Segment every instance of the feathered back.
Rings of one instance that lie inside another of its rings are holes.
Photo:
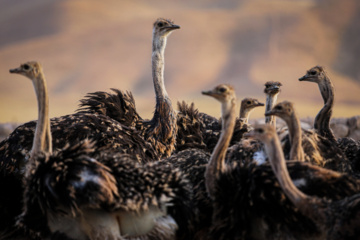
[[[126,126],[130,126],[134,127],[138,121],[142,119],[136,110],[135,100],[134,99],[132,93],[128,91],[124,92],[118,89],[110,88],[115,93],[111,93],[100,91],[89,93],[82,99],[80,101],[79,107],[76,111],[79,113],[84,113],[99,114],[107,116],[113,119]]]
[[[181,151],[185,149],[193,148],[200,149],[205,149],[206,145],[204,142],[203,137],[204,127],[200,120],[198,109],[195,108],[194,103],[192,103],[189,105],[184,101],[177,103],[178,108],[177,123],[178,129],[177,133],[176,146],[176,151]]]
[[[299,212],[288,198],[284,194],[269,164],[258,165],[255,163],[250,163],[243,165],[236,163],[232,163],[232,168],[221,175],[217,183],[217,193],[214,205],[213,225],[210,234],[213,239],[248,239],[252,237],[252,233],[264,234],[262,238],[292,239],[306,237],[315,237],[320,233],[313,221]],[[307,194],[330,199],[337,200],[350,196],[358,192],[360,184],[357,180],[346,175],[342,175],[336,172],[332,172],[306,163],[293,161],[287,163],[290,175],[294,182],[297,182],[299,189]],[[264,225],[258,229],[254,223],[263,222]],[[258,219],[255,221],[249,221],[249,219]]]
[[[62,214],[69,214],[73,217],[79,214],[81,208],[98,209],[102,208],[110,210],[118,196],[116,181],[109,168],[89,156],[90,154],[95,152],[94,144],[87,140],[74,145],[68,145],[60,151],[56,152],[51,155],[40,154],[36,156],[37,167],[32,169],[31,173],[26,180],[24,195],[24,210],[19,220],[18,224],[28,229],[45,234],[47,233],[47,218],[49,213]]]

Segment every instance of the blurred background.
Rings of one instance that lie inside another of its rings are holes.
[[[269,80],[282,82],[283,86],[278,99],[293,101],[301,118],[314,117],[323,104],[318,88],[314,83],[299,82],[298,78],[304,75],[308,69],[316,65],[324,66],[335,86],[336,94],[334,117],[348,117],[360,114],[360,1],[356,0],[221,0],[185,0],[179,1],[157,0],[102,0],[0,0],[0,123],[29,121],[37,118],[36,98],[30,81],[21,76],[9,74],[9,70],[28,60],[36,60],[42,63],[50,92],[50,117],[73,113],[77,108],[80,99],[88,92],[109,91],[112,87],[132,91],[140,114],[144,117],[151,117],[155,102],[151,74],[151,47],[153,22],[159,17],[169,18],[182,27],[169,37],[166,52],[165,78],[167,90],[176,108],[176,101],[194,102],[200,111],[220,117],[220,105],[214,100],[200,94],[200,90],[207,90],[220,83],[229,83],[235,86],[239,101],[245,97],[254,97],[264,102],[264,83]],[[252,117],[262,118],[264,109],[256,109]]]

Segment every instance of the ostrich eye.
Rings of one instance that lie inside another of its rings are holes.
[[[30,68],[31,67],[27,64],[24,64],[23,67],[24,70],[29,70]]]
[[[312,75],[316,75],[317,72],[313,70],[314,71],[310,71],[309,74]]]
[[[222,87],[220,89],[219,87],[219,92],[222,93],[224,93],[226,90],[226,88]]]
[[[256,130],[258,131],[257,132],[261,134],[265,131],[261,128],[260,128]]]
[[[247,104],[250,105],[251,103],[251,101],[247,101]]]
[[[160,22],[156,25],[161,28],[162,27],[165,25],[161,22]]]
[[[282,110],[282,107],[280,106],[276,106],[275,109],[280,110]]]

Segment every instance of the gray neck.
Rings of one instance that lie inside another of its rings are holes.
[[[168,98],[168,96],[164,83],[164,54],[166,45],[167,37],[163,37],[153,36],[152,59],[152,71],[154,86],[156,97],[157,98],[162,99]]]
[[[150,124],[148,128],[144,128],[145,136],[145,140],[151,141],[154,146],[155,150],[159,153],[161,158],[170,156],[173,151],[174,151],[176,142],[177,131],[176,112],[173,110],[172,103],[165,88],[164,79],[164,54],[166,43],[166,38],[169,34],[160,37],[154,33],[153,35],[152,70],[153,80],[156,97],[156,105],[153,117],[149,122]]]
[[[302,135],[300,121],[294,112],[289,117],[289,118],[284,119],[288,127],[289,131],[290,141],[291,145],[290,156],[290,160],[305,161],[303,148],[302,147]]]
[[[37,96],[38,106],[38,119],[35,132],[31,153],[31,157],[40,152],[44,152],[51,153],[52,151],[52,141],[50,125],[49,112],[48,108],[49,104],[49,100],[48,98],[46,82],[42,73],[35,79],[33,79],[33,85]]]
[[[208,194],[213,198],[215,194],[215,188],[214,190],[216,180],[225,169],[225,160],[226,152],[232,137],[234,129],[236,117],[235,114],[236,103],[235,98],[229,102],[222,103],[222,129],[220,137],[214,149],[205,173],[205,182]]]
[[[269,112],[275,105],[277,101],[277,98],[278,94],[267,94],[265,110],[265,112]],[[273,128],[276,128],[276,117],[272,115],[270,116],[266,116],[265,121],[266,123],[271,125],[275,127]]]
[[[314,127],[318,132],[321,136],[325,137],[333,141],[337,140],[336,139],[331,129],[330,128],[330,121],[332,114],[332,110],[334,103],[334,88],[330,80],[326,75],[325,79],[318,84],[319,89],[321,93],[322,97],[324,101],[324,105],[317,115],[314,122]]]

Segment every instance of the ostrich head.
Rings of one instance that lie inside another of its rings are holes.
[[[265,83],[265,86],[264,93],[268,95],[275,95],[279,93],[280,91],[280,87],[283,85],[279,82],[273,81],[269,81]]]
[[[242,109],[246,109],[250,110],[256,108],[254,107],[264,106],[264,103],[259,102],[257,99],[251,98],[244,98],[241,102],[241,107]]]
[[[208,91],[202,91],[202,94],[207,95],[213,97],[222,103],[230,102],[231,101],[236,98],[234,89],[232,86],[225,84],[221,84],[217,86],[212,90]]]
[[[270,116],[274,115],[281,118],[285,120],[286,119],[290,117],[294,112],[294,110],[293,103],[287,101],[283,101],[275,105],[269,112],[265,113],[265,116]]]
[[[171,20],[162,18],[160,18],[155,21],[153,31],[154,36],[163,37],[165,37],[169,35],[172,31],[180,28],[180,26],[179,25],[175,25]]]
[[[299,81],[307,81],[317,83],[323,82],[322,81],[326,78],[326,74],[323,67],[319,66],[315,66],[307,71],[306,75],[302,76],[304,77],[299,78]]]
[[[32,80],[38,78],[42,71],[41,65],[38,62],[34,61],[29,61],[31,62],[27,62],[21,65],[20,67],[12,69],[9,70],[10,73],[16,73],[24,76]]]
[[[275,129],[272,125],[266,124],[255,124],[254,129],[250,132],[246,134],[247,137],[258,140],[265,143],[271,141],[276,135],[277,134]]]

